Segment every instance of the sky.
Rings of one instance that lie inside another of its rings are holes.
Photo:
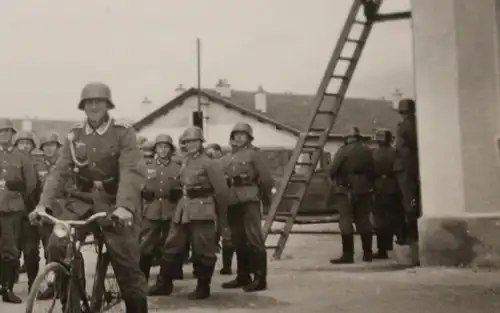
[[[255,91],[260,84],[268,92],[288,92],[300,94],[314,94],[320,81],[332,52],[352,1],[346,0],[142,0],[1,0],[0,5],[0,107],[3,116],[66,119],[80,119],[83,114],[76,109],[82,87],[89,81],[101,81],[110,84],[117,109],[114,113],[118,117],[138,118],[144,96],[151,100],[150,109],[161,106],[173,97],[175,88],[180,84],[188,87],[197,85],[196,38],[201,39],[202,87],[213,88],[219,78],[226,78],[234,89]],[[371,98],[389,97],[397,87],[407,96],[413,96],[412,45],[410,20],[378,24],[372,32],[347,95]],[[386,0],[381,10],[389,12],[409,10],[409,0]]]

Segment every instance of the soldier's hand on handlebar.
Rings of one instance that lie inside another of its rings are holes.
[[[41,205],[37,205],[35,209],[30,213],[29,213],[28,217],[30,221],[31,224],[38,224],[40,223],[39,218],[39,214],[43,212],[44,214],[46,211],[46,207],[45,207]]]
[[[112,213],[112,217],[116,218],[121,225],[129,227],[132,226],[133,222],[133,215],[130,211],[123,207],[119,207]]]

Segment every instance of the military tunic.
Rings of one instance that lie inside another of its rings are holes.
[[[142,254],[149,256],[155,254],[155,250],[160,249],[164,244],[169,233],[170,225],[178,198],[174,191],[180,191],[180,187],[178,179],[180,164],[171,159],[163,159],[156,157],[155,159],[148,161],[148,180],[143,195],[145,201],[141,233],[141,248]]]
[[[410,115],[405,118],[398,126],[396,134],[396,159],[394,165],[394,170],[397,174],[398,183],[402,196],[402,203],[405,211],[408,230],[407,230],[411,240],[415,240],[418,238],[417,219],[420,214],[420,187],[419,168],[416,120],[414,115]]]
[[[356,142],[345,145],[335,155],[330,168],[330,173],[332,178],[336,183],[336,202],[339,213],[339,225],[342,235],[349,235],[354,233],[353,219],[356,225],[356,229],[361,233],[372,233],[372,227],[370,217],[372,206],[372,198],[371,194],[373,186],[374,171],[374,167],[371,150],[361,142]]]
[[[178,201],[171,225],[171,229],[162,252],[165,268],[166,279],[173,279],[178,278],[170,276],[177,270],[179,261],[185,252],[186,244],[190,239],[192,246],[192,258],[194,274],[197,279],[209,281],[212,277],[216,260],[216,220],[226,227],[226,209],[233,201],[230,192],[223,175],[223,170],[219,163],[212,161],[205,153],[198,153],[192,156],[186,155],[183,159],[179,175],[179,181],[182,187],[183,197]]]
[[[230,228],[232,241],[237,255],[237,278],[240,282],[249,281],[249,274],[254,274],[264,280],[267,273],[267,253],[261,227],[261,202],[267,206],[271,201],[274,182],[267,167],[258,150],[250,145],[243,148],[233,149],[233,151],[225,155],[222,160],[227,181],[236,199],[236,203],[228,208],[228,223]]]
[[[396,156],[396,150],[392,147],[388,145],[386,146],[380,146],[373,150],[373,156],[375,172],[374,194],[375,192],[373,213],[374,219],[374,224],[376,231],[387,232],[394,234],[399,225],[402,225],[402,212],[400,192],[397,181],[396,174],[393,169]]]
[[[76,197],[69,198],[61,218],[66,219],[80,219],[96,212],[103,212],[111,213],[118,207],[123,207],[135,214],[141,206],[141,192],[146,180],[146,167],[136,143],[136,133],[130,126],[118,122],[111,118],[97,129],[93,129],[88,123],[79,124],[73,127],[63,145],[58,159],[51,173],[47,178],[39,204],[49,208],[65,186],[65,182],[74,176],[75,184],[79,191],[90,194],[91,201],[84,201]],[[99,223],[108,251],[111,256],[111,263],[125,298],[133,299],[147,297],[147,286],[144,276],[139,267],[140,248],[136,233],[124,227],[113,227]],[[64,257],[64,241],[52,235],[49,241],[49,258],[52,260]]]

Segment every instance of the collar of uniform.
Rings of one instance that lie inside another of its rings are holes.
[[[167,166],[170,163],[171,159],[169,158],[160,158],[156,153],[155,158],[156,164],[159,165]]]
[[[108,130],[111,125],[113,121],[113,119],[112,118],[108,118],[107,121],[106,121],[100,125],[97,129],[92,128],[88,122],[88,119],[85,123],[85,131],[86,135],[89,135],[95,132],[96,133],[101,136]]]

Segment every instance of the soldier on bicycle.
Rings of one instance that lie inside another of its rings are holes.
[[[33,222],[37,221],[39,213],[48,209],[64,186],[65,180],[75,174],[76,185],[80,191],[90,193],[93,199],[90,203],[75,198],[68,202],[60,219],[65,220],[82,219],[96,212],[106,212],[120,221],[123,226],[132,227],[135,215],[141,206],[141,191],[146,181],[147,171],[136,142],[136,134],[133,128],[110,117],[108,111],[115,107],[112,101],[110,87],[101,83],[90,83],[83,88],[78,108],[86,113],[86,121],[73,127],[64,143],[57,162],[46,182],[37,207],[30,217]],[[111,263],[124,299],[127,313],[143,313],[148,311],[147,302],[147,283],[139,265],[140,248],[136,233],[125,227],[115,227],[99,222],[100,229],[111,257]],[[65,239],[52,235],[48,247],[50,260],[57,260],[64,257]]]

